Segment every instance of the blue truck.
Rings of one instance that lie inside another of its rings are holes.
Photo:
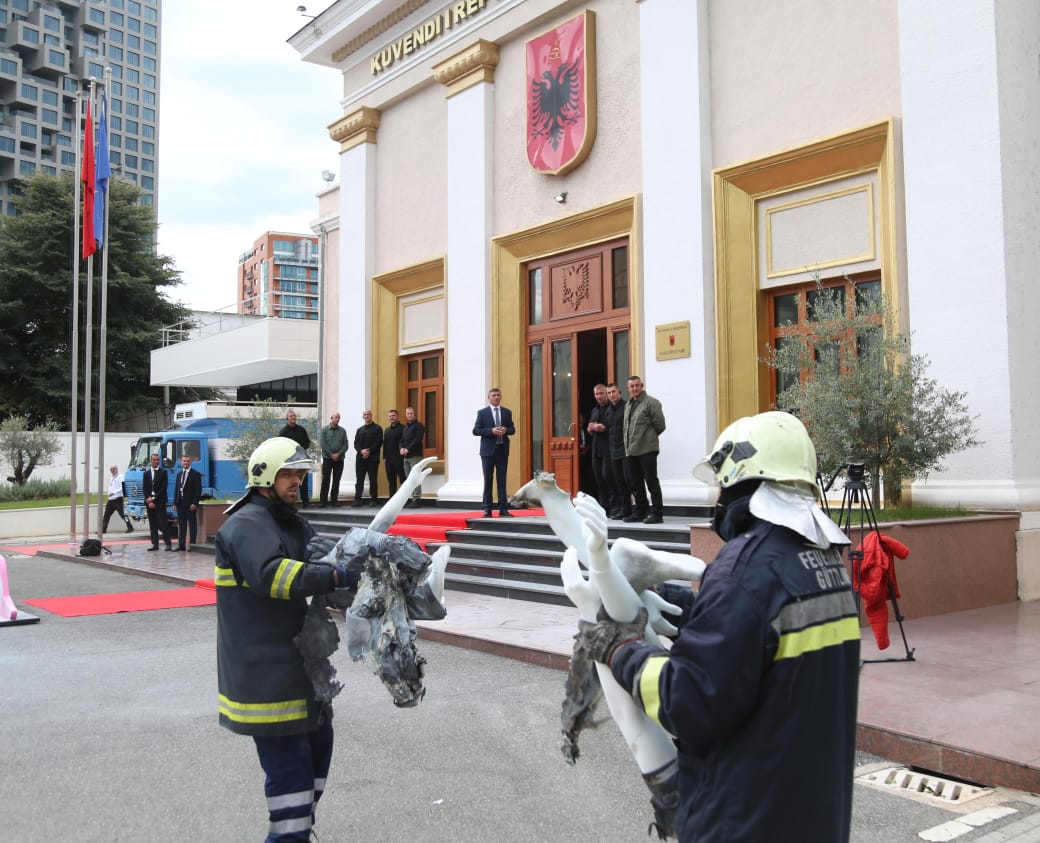
[[[143,493],[144,470],[149,467],[152,454],[159,454],[161,465],[168,470],[168,516],[176,527],[176,514],[173,509],[175,477],[180,470],[181,459],[185,454],[192,458],[194,468],[201,473],[203,497],[232,502],[244,493],[246,482],[246,462],[226,457],[226,446],[248,426],[257,424],[247,411],[257,405],[228,402],[198,402],[176,406],[174,414],[175,426],[169,429],[141,435],[132,447],[129,465],[125,473],[125,509],[128,516],[138,520],[148,518]],[[313,440],[317,437],[306,417],[314,417],[314,405],[294,405],[301,424],[307,424]],[[270,435],[278,434],[276,428]]]

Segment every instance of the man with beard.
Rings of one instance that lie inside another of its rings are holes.
[[[332,704],[319,701],[305,667],[305,659],[295,640],[302,630],[310,596],[326,594],[338,588],[356,588],[359,576],[342,566],[309,562],[308,544],[316,533],[297,513],[296,504],[301,482],[314,464],[297,442],[280,436],[261,443],[249,459],[246,494],[229,509],[231,515],[216,535],[217,646],[220,725],[230,730],[253,738],[263,771],[269,819],[268,841],[309,841],[315,807],[322,794],[333,751]]]

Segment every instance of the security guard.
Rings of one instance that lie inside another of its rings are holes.
[[[689,616],[669,652],[653,647],[641,638],[645,613],[631,625],[606,621],[581,625],[592,658],[609,665],[614,677],[649,715],[677,739],[680,801],[674,822],[680,841],[739,843],[743,841],[848,841],[850,830],[860,644],[857,611],[840,551],[848,539],[816,504],[816,452],[801,421],[787,413],[771,412],[740,419],[725,429],[694,474],[721,487],[712,528],[727,542],[706,570]]]
[[[220,724],[234,732],[252,736],[266,777],[265,786],[269,815],[268,841],[309,841],[315,807],[322,794],[333,751],[332,705],[319,702],[304,666],[304,658],[294,640],[301,630],[308,610],[307,597],[357,585],[357,575],[340,566],[308,562],[308,543],[314,536],[314,529],[298,515],[295,506],[301,483],[314,465],[296,441],[278,436],[261,443],[249,458],[246,494],[228,510],[233,513],[216,535],[217,643]]]

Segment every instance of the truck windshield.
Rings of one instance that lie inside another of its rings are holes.
[[[140,438],[131,448],[130,468],[144,468],[150,466],[150,458],[152,453],[158,453],[162,454],[161,443],[161,439],[157,438]]]

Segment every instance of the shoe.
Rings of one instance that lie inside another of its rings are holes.
[[[327,508],[327,504],[325,503],[320,503],[318,506],[318,508],[322,509]]]
[[[165,547],[165,551],[168,552],[173,552],[174,550],[175,549],[171,546],[173,545],[169,545]]]
[[[609,512],[607,517],[611,520],[621,520],[624,516],[621,510],[614,510]]]
[[[492,513],[491,510],[484,510],[483,513],[483,517],[488,517],[488,518],[492,517]]]
[[[640,513],[636,512],[622,518],[623,521],[627,523],[633,523],[643,521],[646,516],[645,513]]]
[[[153,545],[146,549],[149,551],[155,551],[159,550],[158,545]]]
[[[513,518],[512,514],[508,509],[503,509],[499,511],[499,517],[504,517]]]
[[[361,508],[363,505],[362,501],[358,500],[356,500],[352,505],[351,503],[351,508]]]
[[[183,546],[178,545],[177,550],[179,552],[185,552],[186,550],[187,549]]]
[[[128,533],[133,532],[134,529],[132,525],[133,524],[127,523],[126,528],[126,532]]]
[[[658,514],[649,514],[643,521],[643,523],[648,524],[659,524],[663,523],[663,517]]]

